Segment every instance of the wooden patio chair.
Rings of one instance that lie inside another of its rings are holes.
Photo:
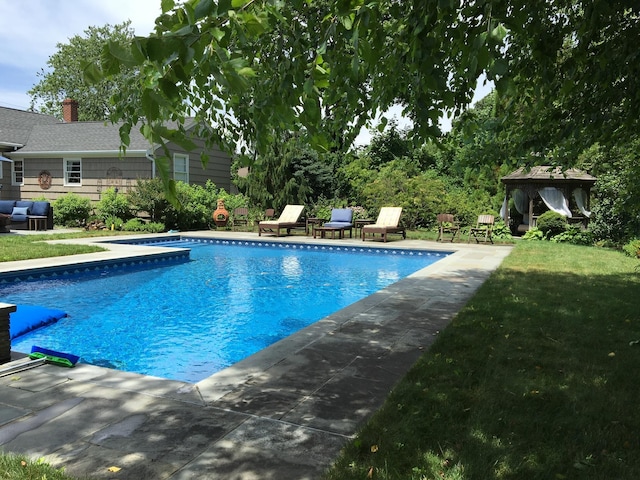
[[[233,210],[232,217],[232,227],[234,230],[236,226],[243,226],[248,227],[248,208],[244,207],[238,207]]]
[[[480,243],[481,240],[486,243],[488,240],[493,244],[492,236],[492,232],[494,225],[494,220],[495,220],[493,215],[479,215],[477,222],[476,227],[472,227],[469,232],[468,243],[470,242],[472,235],[475,239],[476,243]]]
[[[443,241],[446,234],[447,235],[451,235],[451,243],[455,240],[456,236],[459,236],[460,229],[460,225],[453,214],[437,214],[438,230],[438,236],[436,241]]]

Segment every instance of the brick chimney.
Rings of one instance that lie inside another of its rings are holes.
[[[75,100],[67,98],[62,102],[63,108],[63,120],[68,123],[73,122],[78,122],[78,102]]]

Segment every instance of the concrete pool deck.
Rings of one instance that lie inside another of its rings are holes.
[[[179,382],[80,364],[71,370],[49,364],[0,377],[0,450],[42,459],[74,476],[107,479],[301,479],[318,479],[339,455],[341,448],[384,402],[390,391],[512,249],[508,246],[446,243],[394,239],[386,244],[355,239],[324,240],[298,235],[277,238],[249,232],[183,232],[184,236],[197,236],[269,242],[306,243],[321,245],[453,251],[452,255],[312,325],[241,362],[195,384]],[[69,257],[0,263],[0,273],[25,268],[153,254],[163,247],[118,244],[101,253]],[[73,240],[92,243],[104,238]]]

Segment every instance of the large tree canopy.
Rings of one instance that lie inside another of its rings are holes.
[[[541,138],[572,148],[598,140],[603,143],[622,139],[638,127],[640,106],[639,9],[637,2],[629,0],[553,0],[541,2],[526,0],[189,0],[182,3],[162,0],[162,15],[157,19],[155,32],[146,38],[136,38],[129,50],[112,41],[106,49],[101,68],[87,67],[88,79],[118,73],[123,66],[141,69],[133,88],[119,92],[114,99],[118,118],[126,120],[125,129],[142,120],[146,125],[142,131],[155,142],[162,139],[181,140],[181,132],[169,132],[161,125],[164,119],[178,120],[193,114],[213,128],[209,139],[232,151],[240,146],[263,152],[282,130],[305,129],[317,145],[336,150],[347,148],[363,124],[395,103],[403,105],[405,115],[413,120],[418,138],[438,136],[438,117],[445,111],[458,116],[469,104],[480,76],[495,82],[506,112],[519,118],[523,128],[510,130],[515,143],[526,146]]]
[[[118,45],[129,46],[134,35],[129,21],[115,26],[90,27],[84,31],[85,37],[77,35],[69,39],[69,44],[57,43],[57,52],[50,57],[47,63],[50,69],[46,73],[43,69],[37,74],[40,80],[28,93],[31,98],[31,109],[37,108],[42,112],[62,118],[62,103],[65,98],[72,98],[78,101],[78,120],[83,121],[105,120],[109,118],[113,110],[109,100],[112,95],[124,87],[126,73],[131,69],[123,69],[121,73],[88,86],[83,79],[83,65],[88,61],[98,61],[108,40]]]

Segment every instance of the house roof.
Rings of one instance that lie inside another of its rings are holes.
[[[597,179],[586,172],[573,168],[564,170],[560,167],[546,166],[534,166],[528,170],[523,167],[501,178],[503,183],[552,183],[556,182],[561,183],[589,183],[593,184]]]
[[[0,151],[7,151],[24,146],[27,142],[34,126],[39,125],[48,125],[62,123],[57,118],[52,116],[43,114],[4,107],[0,107]]]
[[[19,155],[31,156],[35,154],[68,153],[118,153],[120,146],[119,125],[102,122],[72,122],[49,125],[34,125],[27,145],[14,154]],[[130,134],[130,144],[126,150],[130,153],[139,153],[148,151],[152,146],[148,140],[136,128],[132,128]]]
[[[110,156],[119,154],[121,143],[119,132],[120,125],[102,121],[96,122],[63,122],[52,116],[0,107],[0,152],[6,152],[7,156],[30,157],[49,155],[80,154],[84,156]],[[139,128],[134,126],[130,133],[130,143],[127,149],[127,156],[143,156],[150,150],[155,151],[159,145],[152,145],[140,132]],[[187,130],[195,125],[194,119],[187,118],[184,125]],[[167,128],[177,128],[176,122],[168,122]]]

